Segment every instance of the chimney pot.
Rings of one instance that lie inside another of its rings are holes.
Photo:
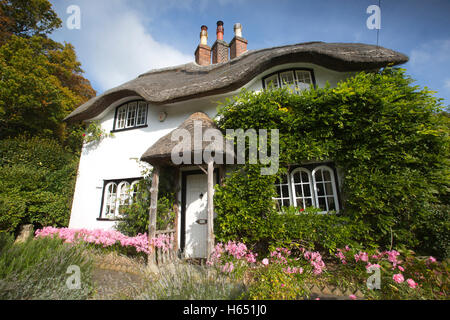
[[[208,34],[207,30],[208,30],[207,26],[203,25],[201,27],[200,40],[200,44],[205,45],[207,45]]]
[[[242,25],[240,23],[236,23],[234,26],[234,28],[235,36],[240,37],[242,37]]]
[[[224,25],[223,21],[217,21],[217,40],[223,40],[224,30],[223,23]]]

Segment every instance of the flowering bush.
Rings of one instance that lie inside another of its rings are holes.
[[[342,249],[338,249],[335,255],[340,260],[340,265],[333,276],[335,280],[344,278],[349,279],[361,289],[369,299],[440,299],[445,298],[448,294],[448,267],[445,262],[439,263],[434,257],[422,258],[416,257],[413,251],[403,250],[389,250],[381,252],[376,250],[371,253],[353,249],[347,246]],[[380,288],[369,289],[367,286],[367,280],[375,269],[380,269]],[[335,283],[341,286],[342,283]]]
[[[256,263],[256,259],[257,255],[248,249],[245,244],[233,241],[229,241],[227,244],[219,243],[215,246],[214,250],[210,258],[207,262],[207,265],[213,266],[221,272],[224,273],[232,274],[238,277],[242,276],[248,268],[252,265]]]
[[[294,251],[287,248],[276,248],[270,252],[269,258],[262,259],[260,266],[252,271],[252,277],[254,280],[245,296],[248,299],[300,299],[308,296],[308,292],[304,284],[306,279],[320,275],[325,269],[325,265],[319,252],[311,252],[303,248]]]
[[[134,248],[137,253],[141,252],[148,254],[150,249],[148,238],[146,234],[139,234],[134,237],[129,237],[124,235],[117,231],[111,230],[99,230],[76,229],[62,228],[46,227],[36,231],[35,235],[37,238],[42,237],[53,237],[55,236],[63,240],[67,243],[76,243],[81,241],[84,242],[105,248]],[[161,248],[166,251],[172,248],[173,238],[163,234],[150,240],[150,244],[158,248]]]

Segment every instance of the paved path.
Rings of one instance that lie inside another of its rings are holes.
[[[96,291],[92,299],[94,300],[132,299],[135,295],[139,293],[140,289],[144,286],[145,282],[143,278],[137,275],[121,271],[109,270],[95,268],[93,272],[93,280]]]

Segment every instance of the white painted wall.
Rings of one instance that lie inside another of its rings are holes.
[[[81,155],[69,227],[73,228],[100,229],[110,229],[114,227],[115,222],[109,221],[98,221],[100,214],[104,180],[121,179],[140,177],[142,169],[137,161],[146,150],[155,143],[158,139],[167,134],[177,127],[193,113],[199,111],[205,112],[209,117],[214,118],[217,113],[217,101],[224,101],[226,97],[231,97],[240,91],[237,90],[228,94],[197,99],[161,106],[149,105],[147,123],[149,127],[114,133],[115,137],[103,139],[97,146],[85,145]],[[262,77],[278,70],[294,67],[298,68],[302,67],[314,69],[317,86],[324,87],[327,80],[334,87],[340,79],[341,81],[351,74],[336,72],[313,64],[296,63],[276,66],[264,72],[248,83],[244,87],[250,90],[258,91],[262,89]],[[139,97],[130,97],[116,102],[110,106],[101,114],[93,120],[99,120],[103,129],[109,133],[113,128],[114,116],[116,107],[127,101],[135,99]],[[159,122],[159,114],[162,110],[168,114],[164,122]]]

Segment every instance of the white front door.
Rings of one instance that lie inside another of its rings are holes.
[[[186,216],[185,220],[186,224],[185,235],[185,258],[207,258],[207,174],[194,174],[186,176],[186,208],[185,212]]]

